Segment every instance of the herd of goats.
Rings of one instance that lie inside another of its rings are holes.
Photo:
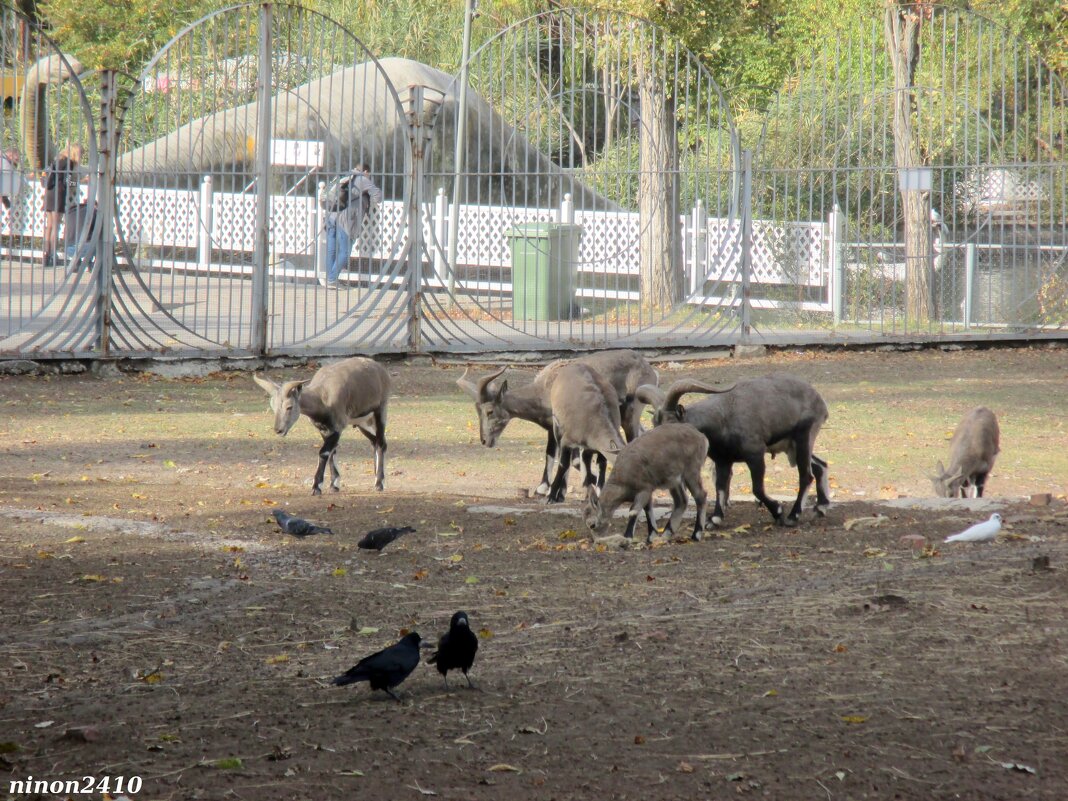
[[[548,431],[544,468],[537,493],[546,494],[548,503],[563,502],[572,460],[579,455],[585,470],[585,522],[592,532],[603,532],[617,507],[631,502],[625,538],[632,538],[639,511],[644,511],[651,540],[659,533],[651,506],[655,489],[670,491],[674,507],[662,535],[671,537],[677,532],[687,505],[687,491],[695,500],[697,516],[691,538],[699,540],[706,525],[701,469],[707,456],[714,463],[716,492],[711,524],[722,525],[734,463],[745,463],[751,473],[753,494],[781,525],[797,525],[809,487],[816,480],[816,514],[825,515],[830,503],[827,462],[814,453],[815,440],[828,415],[827,404],[808,382],[784,373],[740,380],[725,389],[686,379],[660,389],[656,371],[636,351],[612,350],[550,363],[527,385],[512,389],[502,377],[506,367],[472,380],[466,370],[456,383],[474,400],[479,419],[481,444],[492,448],[511,419],[517,418],[538,424]],[[276,383],[257,375],[253,379],[269,394],[276,433],[284,436],[304,413],[323,436],[312,494],[321,494],[327,464],[331,473],[331,488],[336,492],[341,484],[335,456],[342,430],[351,425],[359,429],[374,445],[375,489],[384,489],[387,408],[391,384],[388,370],[370,358],[354,357],[321,367],[311,379]],[[941,464],[932,479],[936,493],[943,497],[981,496],[1000,445],[997,419],[987,407],[976,407],[963,418],[952,437],[949,468]],[[789,513],[764,491],[765,455],[785,453],[798,472],[798,493]],[[640,419],[646,404],[652,407],[654,428],[643,431]],[[686,407],[679,401],[690,392],[708,396]]]

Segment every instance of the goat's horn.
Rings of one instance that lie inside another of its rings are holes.
[[[717,388],[694,380],[680,380],[671,384],[666,393],[663,404],[663,408],[671,409],[676,407],[680,398],[687,393],[696,392],[708,394],[717,394],[727,392],[734,388],[734,384],[725,388]]]
[[[467,377],[471,369],[469,365],[465,367],[465,373],[456,380],[456,384],[463,390],[469,394],[478,401],[478,387]]]
[[[664,392],[658,386],[650,384],[644,384],[637,387],[634,393],[634,397],[642,403],[650,405],[658,408],[662,406],[665,398]]]
[[[501,375],[507,370],[507,365],[496,372],[487,375],[479,379],[477,386],[479,399],[485,401],[486,397],[487,388],[492,381]]]

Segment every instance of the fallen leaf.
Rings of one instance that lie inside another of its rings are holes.
[[[853,528],[875,528],[889,522],[889,516],[878,514],[873,516],[853,518],[846,520],[842,527],[847,531],[852,531]]]
[[[494,634],[489,628],[483,627],[478,632],[479,638],[486,640],[493,638]]]
[[[842,716],[842,720],[846,723],[855,725],[864,723],[867,719],[867,716],[853,715],[847,716]]]
[[[228,758],[222,758],[209,763],[208,764],[213,767],[224,770],[237,769],[243,767],[243,760],[236,757],[232,757]]]
[[[693,773],[695,769],[693,765],[689,763],[681,760],[677,767],[677,771],[684,773]]]
[[[844,653],[848,651],[848,647],[840,643],[835,646],[834,651],[837,653]]]
[[[169,468],[175,468],[176,466],[175,462],[169,459],[164,461],[163,466]]]
[[[343,776],[348,776],[361,777],[365,775],[362,771],[353,769],[347,770],[341,770],[336,772],[336,775]]]
[[[874,547],[867,547],[863,553],[865,557],[872,558],[882,557],[887,555],[886,551],[882,549]]]
[[[769,690],[764,693],[764,697],[774,697],[778,695],[778,691],[774,689],[770,689],[772,690]]]
[[[86,541],[84,537],[77,535],[66,540],[65,543],[69,544],[82,543]]]
[[[737,533],[745,533],[751,529],[751,524],[742,524],[732,529],[732,532]]]
[[[355,633],[358,635],[369,635],[374,634],[379,632],[379,628],[366,626],[361,628]]]
[[[51,726],[55,723],[52,719],[34,724],[34,728],[46,728]]]
[[[343,567],[337,567],[333,572],[333,577],[344,577],[347,573],[347,569]]]
[[[465,579],[465,583],[471,585],[479,583],[479,579],[474,576],[469,576]]]
[[[1011,762],[1000,762],[999,765],[1005,769],[1037,775],[1037,771],[1032,767],[1021,763]]]
[[[428,576],[428,571],[425,569],[420,569],[413,575],[413,579],[417,581],[424,579]]]
[[[288,662],[289,658],[289,654],[281,654],[274,656],[270,657],[265,660],[265,664],[271,665],[283,663]]]
[[[488,770],[491,772],[507,772],[522,773],[521,769],[515,766],[505,763],[499,763],[492,766]]]
[[[562,532],[558,535],[558,539],[562,541],[574,540],[578,538],[578,535],[576,531],[569,529]]]
[[[644,736],[640,735],[636,735],[634,738],[634,745],[643,745],[646,741]]]

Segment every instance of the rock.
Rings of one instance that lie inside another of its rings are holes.
[[[763,357],[767,355],[767,348],[763,345],[756,345],[738,344],[734,346],[733,354],[734,358]]]
[[[11,360],[0,361],[0,374],[7,375],[18,375],[37,374],[39,367],[36,361],[17,359]]]
[[[1037,493],[1031,495],[1029,499],[1029,504],[1036,506],[1046,506],[1052,503],[1052,493]]]
[[[908,534],[900,537],[899,542],[908,547],[918,550],[922,550],[927,544],[927,540],[923,535],[915,534]]]

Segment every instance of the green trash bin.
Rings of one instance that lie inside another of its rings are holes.
[[[538,222],[516,225],[503,234],[510,240],[512,257],[513,321],[570,319],[572,312],[578,251],[583,229],[581,225],[565,223]]]

